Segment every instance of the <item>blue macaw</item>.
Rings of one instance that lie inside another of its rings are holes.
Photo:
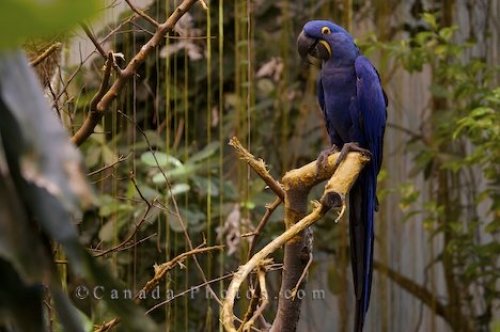
[[[360,332],[363,328],[365,316],[369,305],[373,266],[374,222],[374,213],[377,209],[376,186],[376,179],[382,164],[383,143],[387,114],[387,98],[382,88],[378,73],[369,60],[361,54],[352,37],[345,29],[329,21],[323,20],[314,20],[305,24],[297,43],[298,51],[302,58],[312,57],[322,60],[322,67],[318,81],[318,101],[323,112],[332,148],[323,152],[318,159],[318,165],[325,161],[328,154],[341,149],[338,164],[343,160],[349,151],[358,151],[371,157],[370,163],[363,169],[349,194],[349,224],[351,260],[356,298],[355,322],[354,331]]]

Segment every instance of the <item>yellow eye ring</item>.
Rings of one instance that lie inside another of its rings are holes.
[[[331,32],[330,28],[325,26],[325,27],[322,28],[321,31],[322,34],[330,34]]]

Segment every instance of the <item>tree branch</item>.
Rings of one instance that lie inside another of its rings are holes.
[[[199,247],[189,251],[181,254],[175,257],[171,260],[160,265],[154,265],[155,274],[152,279],[147,282],[140,291],[135,294],[134,299],[135,302],[141,302],[140,294],[147,293],[153,290],[160,282],[165,276],[167,272],[171,270],[188,258],[190,256],[215,250],[221,250],[224,246],[218,245],[219,246],[203,247]],[[108,331],[117,326],[120,322],[120,318],[115,318],[98,327],[94,332],[103,332]]]
[[[332,206],[330,197],[340,197],[344,206],[343,199],[368,159],[358,153],[350,153],[345,161],[338,168],[333,175],[335,162],[339,154],[329,155],[327,169],[319,173],[315,161],[295,170],[290,171],[283,177],[285,210],[285,223],[288,229],[250,258],[246,264],[240,266],[228,288],[226,297],[223,302],[221,314],[221,319],[225,329],[232,332],[236,331],[234,323],[234,301],[239,288],[248,275],[257,267],[271,254],[285,245],[285,257],[281,288],[278,306],[278,313],[272,327],[271,331],[284,331],[295,330],[301,303],[300,299],[291,300],[289,296],[293,288],[298,283],[306,265],[309,257],[312,242],[310,237],[303,235],[305,230],[324,215]],[[313,186],[329,178],[331,177],[321,200],[323,204],[314,201],[312,213],[306,215],[307,194]]]
[[[36,67],[38,65],[51,55],[53,53],[58,50],[62,47],[62,44],[58,42],[56,42],[50,46],[45,50],[38,56],[33,60],[29,63],[32,67]]]
[[[454,326],[453,321],[459,319],[450,312],[449,307],[438,300],[436,296],[429,291],[426,287],[418,284],[409,278],[392,269],[388,266],[378,261],[373,261],[374,269],[386,276],[391,280],[427,306],[432,311],[443,318],[450,326]],[[463,326],[464,329],[467,326]]]
[[[138,15],[147,21],[154,26],[158,28],[160,24],[154,19],[143,11],[135,7],[130,1],[131,0],[125,0],[125,1],[131,9],[133,11]]]
[[[268,171],[264,162],[262,159],[257,159],[249,152],[244,148],[236,137],[230,139],[229,145],[233,147],[237,153],[239,158],[246,161],[251,168],[258,174],[276,195],[282,200],[284,199],[284,191],[280,183],[273,178]]]
[[[87,36],[91,41],[100,55],[105,59],[107,59],[107,53],[103,48],[101,44],[99,43],[90,29],[86,24],[82,23],[80,25]]]
[[[130,61],[122,71],[122,75],[117,78],[113,84],[97,103],[96,112],[90,112],[82,125],[72,138],[73,143],[77,145],[81,144],[92,134],[94,129],[111,104],[121,92],[123,88],[128,81],[136,72],[139,67],[145,60],[162,42],[166,34],[172,31],[177,21],[199,0],[184,0],[174,11],[166,21],[158,26],[156,32],[151,38]]]

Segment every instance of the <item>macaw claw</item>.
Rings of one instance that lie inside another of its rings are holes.
[[[336,162],[334,166],[334,173],[339,166],[346,158],[349,152],[358,152],[367,157],[371,159],[372,157],[372,153],[367,149],[363,148],[359,146],[359,143],[355,142],[351,142],[349,143],[345,143],[340,151],[340,154],[336,161]]]
[[[319,173],[327,169],[328,163],[328,157],[333,154],[340,151],[340,150],[334,143],[332,146],[320,152],[320,154],[318,155],[316,164],[318,172]]]

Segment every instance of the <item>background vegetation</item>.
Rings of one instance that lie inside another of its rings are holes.
[[[275,196],[238,160],[226,142],[236,135],[253,154],[264,159],[275,177],[315,159],[328,143],[322,117],[316,103],[315,84],[318,68],[300,62],[296,52],[296,39],[304,23],[313,18],[329,18],[352,31],[364,53],[376,63],[389,96],[389,122],[386,139],[385,167],[380,176],[380,211],[377,216],[376,275],[366,331],[423,330],[486,331],[499,329],[500,219],[500,143],[498,35],[499,4],[495,1],[332,1],[220,1],[196,4],[179,21],[170,37],[144,61],[99,122],[94,132],[79,148],[93,189],[93,207],[76,219],[79,242],[97,258],[74,259],[52,225],[29,230],[42,238],[40,246],[48,248],[48,238],[62,243],[50,245],[52,257],[64,289],[89,325],[98,325],[131,313],[110,310],[114,302],[78,298],[78,286],[103,283],[100,271],[110,271],[109,284],[121,279],[125,287],[138,291],[154,276],[154,267],[202,244],[225,245],[224,249],[205,252],[174,266],[160,283],[163,304],[149,297],[140,304],[162,329],[176,331],[218,331],[219,303],[205,287],[191,288],[212,279],[211,287],[220,298],[230,279],[230,273],[247,260],[250,238],[241,236],[253,231]],[[156,30],[154,24],[127,8],[120,10],[119,1],[109,1],[106,8],[83,6],[77,1],[72,5],[56,0],[51,21],[29,1],[7,1],[0,5],[1,31],[12,31],[21,18],[34,22],[0,40],[3,49],[23,42],[31,61],[55,44],[61,43],[51,55],[35,66],[51,105],[71,137],[95,106],[92,102],[106,74],[106,53],[95,51],[87,58],[73,36],[94,37],[106,52],[113,51],[117,66],[124,68]],[[346,219],[338,224],[325,220],[314,226],[314,258],[307,290],[325,289],[326,300],[304,299],[300,329],[314,331],[349,330],[354,316]],[[282,211],[278,208],[259,238],[257,249],[283,231]],[[143,9],[158,22],[164,22],[178,2],[154,1]],[[9,153],[16,153],[17,141],[0,125],[1,141],[11,173],[17,176]],[[89,23],[87,36],[80,27],[66,28],[98,11],[112,23],[100,28]],[[274,256],[276,272],[269,272],[270,293],[275,294],[279,288],[281,256]],[[28,211],[48,208],[45,202],[20,198]],[[28,212],[26,225],[43,224],[36,213]],[[5,110],[12,110],[5,91],[6,82],[1,80]],[[272,302],[264,316],[272,323],[276,303]],[[248,303],[243,297],[237,305],[241,317]],[[50,304],[43,306],[51,322],[54,317]],[[60,149],[52,141],[42,142],[52,151]],[[0,123],[7,123],[7,112],[0,113]],[[10,301],[0,301],[0,308],[11,308]],[[111,69],[111,81],[119,79],[116,69]],[[12,258],[2,254],[22,274]],[[9,203],[0,212],[8,217]],[[167,290],[176,298],[166,299]],[[78,273],[79,267],[91,272]]]

